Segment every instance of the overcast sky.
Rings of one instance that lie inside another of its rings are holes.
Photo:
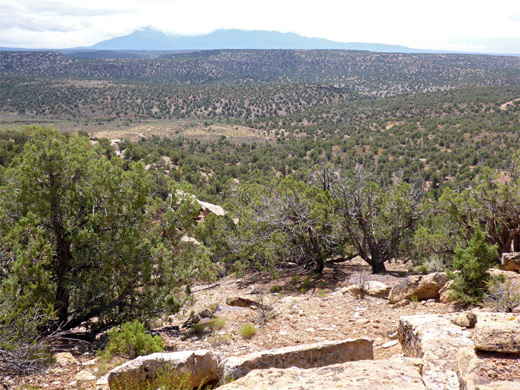
[[[261,0],[88,0],[0,0],[0,46],[34,48],[63,48],[92,45],[103,40],[128,34],[142,27],[152,26],[168,34],[193,35],[208,33],[218,29],[266,30],[295,33],[309,37],[319,37],[342,42],[356,42],[397,44],[415,48],[455,50],[494,53],[520,53],[520,0],[438,0],[434,1],[416,0]]]

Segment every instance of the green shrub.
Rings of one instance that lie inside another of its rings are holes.
[[[470,304],[474,305],[480,302],[483,298],[487,283],[490,277],[487,271],[492,266],[493,262],[497,257],[497,249],[496,245],[490,247],[485,241],[484,233],[477,229],[467,246],[464,250],[459,246],[456,247],[453,263],[454,268],[461,272],[455,273],[448,270],[448,276],[454,280],[451,287],[452,291],[449,296],[453,300],[459,300],[465,304]]]
[[[208,339],[209,344],[214,347],[216,346],[223,345],[227,345],[231,344],[233,338],[229,335],[223,334],[218,334],[210,337]]]
[[[220,330],[223,328],[224,328],[226,321],[224,318],[220,317],[216,317],[210,321],[208,325],[212,330]]]
[[[257,331],[257,330],[254,324],[248,323],[239,328],[239,335],[245,339],[250,339],[256,335]]]
[[[115,390],[151,390],[155,389],[168,390],[194,390],[191,373],[180,375],[167,366],[166,368],[157,373],[153,376],[148,376],[142,377],[138,376],[128,377],[123,381],[114,383],[112,387]],[[204,387],[204,380],[195,390],[209,389],[211,387]]]
[[[105,350],[102,354],[102,357],[107,360],[111,360],[115,356],[119,356],[132,359],[138,356],[144,355],[156,352],[162,352],[164,349],[164,345],[160,336],[154,336],[147,334],[143,325],[137,320],[136,321],[123,323],[120,330],[113,328],[108,333],[109,341]]]
[[[270,292],[272,293],[276,293],[284,289],[282,288],[284,287],[277,285],[270,287]]]

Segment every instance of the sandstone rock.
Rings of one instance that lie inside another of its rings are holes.
[[[479,316],[479,320],[475,328],[475,333],[474,337],[475,349],[483,351],[506,353],[520,353],[520,317],[516,315],[505,313],[486,313],[486,316]]]
[[[480,385],[474,389],[477,390],[520,390],[520,382],[502,381]]]
[[[250,299],[239,297],[235,297],[233,298],[229,298],[226,300],[226,304],[230,306],[244,307],[248,307],[250,308],[252,307],[263,308],[266,306],[265,305]]]
[[[65,366],[73,364],[78,364],[78,362],[73,355],[69,352],[64,352],[62,353],[57,353],[54,355],[54,359],[55,359],[57,364],[61,366]]]
[[[460,384],[460,388],[468,390],[475,390],[475,383],[478,383],[478,359],[475,353],[474,348],[467,347],[460,350],[457,356],[456,361],[457,373],[459,378]]]
[[[520,313],[520,304],[518,307],[517,305],[514,309],[513,307],[512,313],[516,313],[514,314]]]
[[[88,381],[95,380],[96,378],[96,377],[93,373],[88,370],[83,370],[81,371],[75,375],[75,380],[80,381]]]
[[[399,301],[392,306],[392,308],[400,308],[408,305],[412,302],[408,299],[404,299],[400,301]]]
[[[135,388],[136,384],[143,384],[143,388],[147,388],[150,382],[160,373],[171,370],[181,377],[185,375],[190,375],[190,387],[197,387],[202,383],[210,382],[218,379],[217,366],[217,361],[211,352],[204,350],[199,350],[195,351],[187,351],[168,353],[156,353],[145,356],[141,356],[135,359],[115,368],[109,373],[108,378],[109,387],[112,389],[117,387],[122,388]]]
[[[456,317],[451,320],[452,323],[461,327],[470,328],[474,328],[474,327],[477,322],[477,317],[475,313],[468,312],[459,313]]]
[[[390,341],[386,343],[381,345],[381,348],[389,348],[393,346],[398,344],[398,341],[397,340],[394,340]]]
[[[453,280],[449,280],[439,291],[439,301],[446,304],[451,302],[451,298],[449,296],[452,290],[451,289],[452,283],[453,285]]]
[[[293,367],[286,369],[271,368],[264,370],[254,370],[247,375],[233,382],[220,387],[219,390],[271,390],[275,389],[294,390],[336,389],[343,390],[364,390],[368,389],[401,390],[427,390],[421,378],[421,359],[399,358],[394,358],[386,360],[366,360],[332,365],[316,368],[304,369]]]
[[[510,252],[508,253],[503,253],[502,256],[501,260],[501,264],[504,269],[508,271],[520,272],[520,252]]]
[[[357,340],[329,341],[320,343],[281,348],[254,353],[247,355],[234,357],[230,357],[222,361],[219,366],[219,375],[221,383],[226,383],[233,379],[237,379],[243,377],[251,371],[256,369],[285,368],[293,367],[304,368],[310,368],[358,360],[373,359],[373,348],[372,341],[367,339],[355,339]]]
[[[202,311],[201,312],[194,315],[187,319],[183,324],[183,328],[187,328],[197,324],[203,320],[204,319],[211,318],[213,314],[212,313],[210,309],[207,308]]]
[[[381,282],[375,281],[366,281],[365,295],[366,295],[378,298],[387,298],[391,289],[392,288]],[[359,284],[352,284],[343,291],[352,294],[356,296],[361,296],[361,290]]]
[[[463,348],[473,348],[472,331],[464,329],[450,322],[455,316],[451,314],[442,315],[426,314],[427,315],[407,316],[401,317],[399,322],[398,335],[405,356],[423,359],[424,364],[423,371],[423,379],[427,388],[433,390],[459,390],[459,382],[457,374],[456,359],[459,351]]]
[[[440,297],[439,292],[448,281],[447,275],[443,272],[437,272],[422,276],[421,275],[413,276],[407,278],[392,288],[388,298],[391,303],[396,303],[404,299],[411,299],[415,296],[418,300],[437,299]]]
[[[520,390],[520,381],[502,380],[498,380],[491,382],[489,377],[486,373],[486,365],[489,366],[490,362],[486,362],[487,358],[485,354],[479,357],[475,352],[474,348],[464,348],[459,353],[457,357],[457,371],[460,383],[460,388],[466,390]],[[503,370],[499,368],[500,372],[504,372]],[[513,369],[509,371],[515,371]]]

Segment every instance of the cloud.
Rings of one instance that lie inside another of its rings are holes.
[[[31,9],[34,12],[43,12],[60,16],[84,17],[105,16],[119,15],[135,11],[134,9],[116,8],[107,8],[103,6],[99,8],[90,8],[86,6],[79,6],[74,3],[59,1],[61,2],[53,1],[32,2]]]
[[[54,18],[50,19],[46,17],[42,16],[16,15],[0,14],[0,25],[2,30],[14,29],[23,30],[31,32],[44,32],[48,31],[55,32],[62,32],[64,33],[81,30],[89,27],[89,23],[85,21],[76,22],[72,21],[61,20],[58,18]]]

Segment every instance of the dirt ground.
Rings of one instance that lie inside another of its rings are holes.
[[[397,327],[400,316],[427,313],[445,313],[458,310],[453,304],[443,304],[432,300],[415,303],[396,309],[385,299],[367,297],[362,300],[348,293],[344,294],[342,288],[359,281],[362,276],[367,280],[378,280],[392,287],[409,274],[407,266],[400,264],[389,264],[387,275],[371,275],[369,266],[360,259],[348,262],[331,264],[321,276],[298,269],[288,270],[282,278],[274,280],[267,274],[255,274],[239,279],[227,277],[212,285],[194,287],[195,303],[176,315],[165,318],[154,326],[153,332],[162,336],[167,351],[208,349],[223,356],[241,355],[268,349],[322,341],[365,337],[373,340],[375,359],[384,359],[402,352],[400,344],[396,340]],[[9,377],[3,379],[4,388],[15,389],[107,389],[106,372],[110,367],[95,360],[95,351],[101,347],[107,338],[102,336],[93,342],[70,340],[54,352],[71,352],[78,361],[62,366],[55,365],[42,374],[25,377]],[[181,326],[193,314],[208,308],[215,311],[215,315],[223,319],[219,327],[212,329],[208,328],[195,332]],[[240,297],[254,300],[272,309],[234,307],[226,305],[226,299]],[[253,323],[258,332],[250,339],[241,337],[239,330],[245,323]],[[81,379],[80,371],[92,374],[89,379]]]

